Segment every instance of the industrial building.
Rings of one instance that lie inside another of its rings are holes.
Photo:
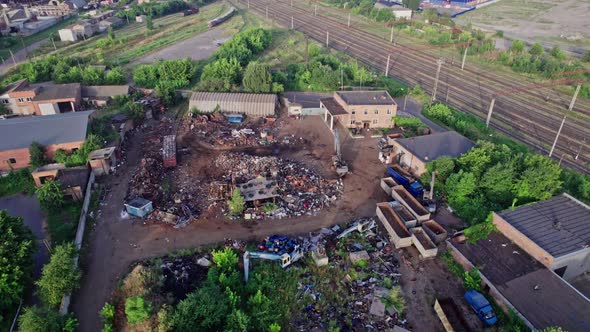
[[[346,128],[356,128],[360,129],[379,128],[390,128],[394,125],[393,118],[397,113],[397,105],[387,91],[339,91],[334,93],[333,97],[320,99],[320,107],[324,113],[324,119],[332,131],[336,121]]]
[[[445,156],[453,158],[457,158],[466,153],[475,145],[475,143],[454,131],[450,131],[415,137],[391,140],[392,149],[391,153],[393,156],[392,160],[409,169],[418,176],[426,172],[426,164],[440,158]]]
[[[248,116],[257,117],[274,116],[278,105],[278,97],[274,94],[260,94],[238,93],[226,93],[204,92],[193,92],[190,98],[189,105],[189,110],[197,110],[204,113],[210,113],[218,111],[224,114],[244,114]]]
[[[498,230],[546,267],[565,279],[570,280],[590,271],[590,207],[569,195],[565,193],[548,200],[493,214],[493,222]]]

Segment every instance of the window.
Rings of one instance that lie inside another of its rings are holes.
[[[378,122],[378,120],[374,119],[373,122],[373,124],[377,124]]]
[[[19,102],[21,103],[24,102],[25,99],[23,98],[19,98],[17,99],[18,101]]]
[[[387,111],[388,116],[389,115],[391,114],[391,110],[389,108]]]
[[[355,124],[355,120],[351,120],[351,125],[354,125]]]
[[[26,101],[28,102],[32,101],[32,98],[30,97],[26,97]]]
[[[364,112],[364,115],[368,115],[368,111],[366,109]]]
[[[10,164],[15,164],[16,163],[16,159],[14,158],[10,158],[9,161]]]
[[[8,104],[9,102],[9,100],[7,99],[1,99],[1,102],[4,104]]]
[[[374,114],[377,115],[379,114],[379,111],[378,110],[374,110]]]
[[[351,111],[351,114],[354,115],[356,114],[356,111]]]

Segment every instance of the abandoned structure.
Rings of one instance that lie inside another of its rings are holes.
[[[85,20],[87,21],[82,21],[71,25],[64,28],[58,31],[61,41],[66,41],[75,42],[81,39],[84,39],[92,36],[97,30],[96,26],[92,22]]]
[[[475,143],[454,131],[438,133],[414,137],[391,140],[392,149],[391,153],[393,156],[392,160],[404,167],[410,168],[413,173],[419,176],[426,171],[426,164],[439,158],[446,156],[453,158],[459,157],[468,152],[471,148],[475,146]]]
[[[569,195],[565,193],[548,200],[493,214],[493,222],[498,230],[546,267],[565,279],[570,280],[585,273],[590,271],[590,207]]]
[[[62,113],[79,111],[81,108],[81,86],[79,83],[61,84],[54,84],[49,82],[33,84],[29,84],[27,80],[21,80],[10,85],[5,92],[0,95],[0,101],[10,110],[12,114],[23,115],[49,115]]]
[[[204,113],[211,113],[217,110],[222,113],[227,114],[243,114],[254,117],[274,116],[278,103],[278,97],[274,94],[260,94],[238,93],[222,93],[200,92],[193,92],[190,98],[189,105],[189,110],[197,110]]]
[[[0,121],[0,171],[6,171],[28,167],[30,162],[29,147],[33,142],[37,142],[44,146],[45,157],[51,160],[58,149],[62,149],[69,152],[79,149],[85,140],[90,115],[92,111],[82,112],[69,113],[39,117],[27,117],[8,119]]]
[[[33,171],[32,176],[37,187],[41,186],[45,182],[50,179],[59,183],[61,187],[66,200],[72,200],[76,201],[83,200],[90,174],[90,170],[85,166],[67,168],[62,164],[49,164]]]
[[[393,118],[397,113],[397,105],[387,91],[339,91],[334,93],[333,97],[320,99],[320,107],[324,112],[324,120],[333,131],[335,122],[338,122],[346,128],[390,128],[394,126]]]
[[[114,97],[121,96],[125,96],[129,94],[130,90],[129,85],[105,85],[103,86],[83,86],[81,89],[81,94],[83,101],[84,101],[98,107],[102,107],[107,105]]]
[[[107,148],[100,149],[91,152],[88,157],[88,162],[93,172],[96,176],[107,175],[111,173],[111,168],[116,165],[116,157],[115,153],[116,147],[109,147]]]

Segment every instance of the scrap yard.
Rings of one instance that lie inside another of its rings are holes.
[[[435,100],[442,101],[466,113],[472,114],[481,119],[486,119],[492,99],[495,99],[495,106],[490,125],[495,129],[546,155],[548,155],[571,97],[543,85],[534,84],[522,78],[516,79],[505,74],[493,71],[484,71],[467,63],[462,70],[460,57],[457,53],[456,58],[450,57],[443,59],[440,74],[440,81],[436,90]],[[259,15],[267,17],[285,27],[290,27],[331,48],[347,53],[380,72],[385,72],[410,86],[419,85],[430,95],[433,91],[438,64],[440,56],[435,55],[436,47],[417,48],[398,37],[400,33],[385,36],[379,36],[365,30],[371,24],[355,19],[350,27],[346,23],[348,15],[326,7],[299,2],[275,1],[271,3],[261,0],[242,0],[239,5]],[[587,138],[590,134],[590,103],[586,100],[579,100],[573,109],[579,116],[567,118],[552,156],[578,171],[589,173],[586,165],[590,160],[590,146]]]

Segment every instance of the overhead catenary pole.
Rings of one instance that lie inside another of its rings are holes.
[[[248,0],[247,3],[247,7],[249,10],[250,6],[250,0]]]
[[[291,29],[294,29],[294,18],[292,15],[291,20]]]
[[[437,60],[437,70],[435,78],[433,91],[430,104],[436,100],[436,95],[439,79],[441,69],[443,62],[445,61],[441,58]]]
[[[266,17],[268,20],[268,6],[266,6]]]
[[[577,153],[576,154],[575,158],[573,159],[578,160],[580,154],[582,150],[584,143],[586,143],[586,137],[581,144],[580,142],[580,146]]]
[[[390,38],[390,42],[393,43],[394,32],[394,28],[392,25],[391,29]]]
[[[390,59],[391,55],[389,54],[387,59],[387,63],[386,67],[385,76],[387,77],[389,72],[390,64]]]
[[[404,98],[403,112],[404,111],[406,111],[406,107],[408,95],[407,92]]]
[[[52,36],[51,40],[55,51],[57,51],[57,50],[54,39]]]
[[[566,112],[565,113],[557,133],[551,149],[549,153],[549,157],[551,157],[553,153],[558,140],[566,120],[568,114],[573,108],[579,92],[581,87],[582,86],[579,82],[576,88],[576,89],[569,106]]]
[[[315,6],[314,12],[314,16],[317,16],[317,3]]]
[[[469,43],[467,43],[467,45],[465,47],[464,53],[462,59],[461,70],[464,70],[464,67],[466,59],[468,49],[469,45]]]
[[[349,28],[351,24],[351,13],[349,13],[348,16],[348,24],[347,24]]]
[[[326,46],[328,49],[329,45],[329,31],[326,31]]]
[[[9,51],[13,60],[15,66],[16,64],[17,66],[17,63],[15,59],[14,55],[11,49],[9,49]]]
[[[489,125],[491,118],[492,114],[495,104],[496,97],[493,97],[491,101],[490,105],[486,119],[486,127],[489,127]]]

